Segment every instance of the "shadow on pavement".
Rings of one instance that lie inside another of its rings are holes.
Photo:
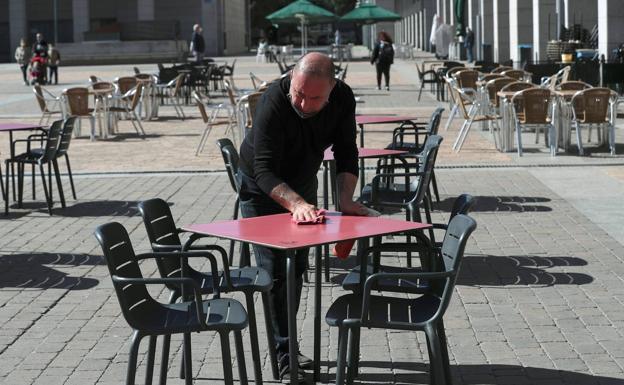
[[[537,383],[544,384],[604,385],[608,384],[623,385],[624,379],[553,369],[492,364],[472,365],[463,365],[451,365],[453,383],[457,385],[533,384]],[[361,385],[402,384],[429,384],[429,365],[416,362],[396,362],[364,361],[360,361],[361,370],[356,382]],[[399,369],[399,373],[371,373],[371,368],[381,368],[395,371]],[[324,379],[326,383],[336,381],[333,374]],[[330,366],[335,366],[335,362],[331,362]],[[414,373],[403,372],[407,370]],[[327,365],[327,361],[321,364]]]
[[[129,201],[105,200],[103,201],[98,201],[80,202],[62,209],[59,204],[54,206],[53,213],[55,215],[69,217],[84,217],[91,216],[95,217],[100,216],[124,216],[131,217],[138,214],[137,206],[140,201]],[[43,208],[42,210],[47,213],[47,209]]]
[[[472,210],[475,212],[551,212],[552,208],[542,204],[551,201],[551,199],[543,197],[517,196],[475,196],[476,203]],[[442,200],[438,203],[433,205],[436,209],[450,212],[456,197],[450,197]]]
[[[513,256],[496,256],[492,255],[480,256],[470,256],[466,255],[463,260],[457,284],[471,286],[496,286],[519,285],[523,286],[530,285],[550,286],[557,285],[581,285],[588,284],[594,281],[593,277],[582,273],[559,271],[549,271],[550,268],[584,266],[588,263],[583,259],[575,257]]]
[[[97,285],[99,281],[93,278],[77,277],[70,276],[65,272],[57,270],[54,266],[64,267],[104,265],[103,257],[84,254],[39,253],[31,254],[13,254],[0,256],[0,288],[29,288],[44,289],[53,288],[71,290],[82,290],[89,289]]]

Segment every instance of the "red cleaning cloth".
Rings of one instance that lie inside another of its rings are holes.
[[[322,209],[318,210],[317,210],[315,219],[309,220],[295,220],[293,217],[292,220],[293,222],[299,225],[308,225],[321,224],[325,222],[325,216],[326,210]]]

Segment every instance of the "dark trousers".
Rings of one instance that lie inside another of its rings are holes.
[[[380,89],[381,85],[381,81],[382,73],[383,73],[385,81],[385,86],[389,88],[390,72],[390,64],[385,64],[377,63],[376,65],[377,81],[377,85]]]
[[[269,295],[269,303],[272,313],[272,326],[278,354],[288,353],[288,311],[287,307],[286,252],[254,245],[253,249],[257,265],[268,271],[273,279],[273,287]],[[245,218],[283,213],[288,211],[266,196],[255,195],[250,199],[242,190],[240,205],[241,214]],[[296,250],[295,267],[296,293],[296,308],[298,309],[300,301],[303,283],[303,276],[307,268],[307,261],[309,249]],[[315,176],[310,184],[297,192],[309,203],[316,205],[317,195],[317,181]],[[249,178],[239,171],[239,179]]]
[[[28,85],[28,78],[27,74],[28,66],[27,64],[25,65],[20,65],[20,68],[22,72],[24,82]]]
[[[54,78],[54,84],[58,84],[58,66],[54,66],[50,65],[49,68],[48,84],[52,84],[53,80],[53,76]]]

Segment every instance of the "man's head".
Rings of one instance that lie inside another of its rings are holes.
[[[330,58],[326,55],[314,52],[306,55],[297,62],[291,73],[291,81],[289,93],[291,104],[299,116],[305,119],[314,116],[323,109],[328,102],[329,96],[336,83],[334,76],[334,65]]]
[[[37,33],[36,36],[36,40],[39,42],[43,40],[43,35],[41,33]]]
[[[201,33],[202,29],[200,25],[198,24],[194,24],[193,26],[193,30],[194,32]]]

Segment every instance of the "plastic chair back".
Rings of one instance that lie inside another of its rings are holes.
[[[230,139],[226,138],[221,139],[217,140],[217,144],[220,149],[232,188],[238,195],[240,188],[237,177],[238,170],[239,156],[238,152]]]
[[[140,284],[128,284],[116,281],[115,277],[128,278],[143,278],[133,248],[126,230],[120,223],[112,222],[98,227],[94,233],[102,249],[110,274],[113,279],[113,285],[125,319],[133,329],[143,329],[149,321],[156,322],[147,318],[158,306],[149,294],[145,286]]]
[[[469,237],[476,228],[476,224],[475,220],[468,216],[460,213],[451,219],[443,240],[441,252],[445,272],[452,272],[456,273],[452,275],[442,293],[447,295],[442,298],[441,311],[444,312],[450,301],[457,276],[464,253],[466,244]]]
[[[63,120],[58,120],[53,122],[48,131],[47,139],[45,143],[41,157],[39,158],[39,162],[46,163],[51,160],[55,158],[63,126]]]
[[[476,202],[476,199],[472,195],[468,194],[462,194],[457,198],[456,198],[453,204],[450,215],[449,220],[453,219],[456,215],[462,214],[466,215],[471,211],[473,207]]]
[[[59,141],[58,148],[56,153],[56,157],[64,156],[67,152],[69,148],[75,124],[76,117],[70,116],[64,122]]]

